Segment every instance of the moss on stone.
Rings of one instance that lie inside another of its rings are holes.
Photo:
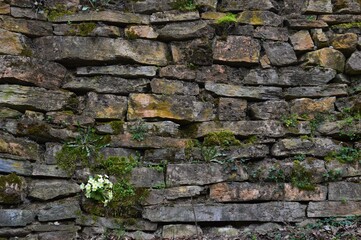
[[[345,23],[334,25],[330,28],[336,29],[340,28],[344,29],[357,28],[361,28],[361,22],[352,22],[348,23]]]
[[[60,17],[67,15],[70,15],[75,13],[74,11],[70,10],[67,9],[65,5],[59,4],[58,4],[52,9],[46,9],[45,12],[47,13],[47,17],[49,21],[53,21]]]
[[[31,48],[27,47],[23,47],[25,48],[21,51],[20,55],[22,56],[31,57],[33,56],[33,50],[32,52]]]
[[[312,180],[313,179],[312,174],[312,172],[308,170],[303,166],[302,166],[300,162],[296,160],[294,163],[291,175],[291,183],[293,186],[298,188],[302,190],[310,191],[314,191],[316,187]]]
[[[235,136],[233,132],[225,130],[226,131],[214,132],[210,133],[205,136],[203,143],[204,146],[218,146],[222,147],[237,146],[241,145],[241,142],[235,138]]]
[[[92,22],[87,23],[73,24],[72,24],[69,31],[68,30],[68,34],[73,35],[83,36],[83,37],[87,36],[96,28],[96,24]]]
[[[113,121],[109,123],[111,124],[110,125],[114,133],[114,134],[118,134],[122,132],[124,123],[124,121]]]
[[[22,191],[24,187],[24,183],[23,179],[14,173],[4,176],[0,176],[0,203],[5,204],[17,204],[21,202],[22,200]]]

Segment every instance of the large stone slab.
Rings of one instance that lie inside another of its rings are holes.
[[[301,205],[300,203],[290,202],[274,202],[270,203],[246,204],[209,205],[199,204],[192,205],[188,204],[171,206],[158,206],[146,207],[143,213],[143,217],[155,222],[194,222],[194,212],[198,222],[230,222],[234,221],[238,222],[243,221],[257,221],[266,222],[270,221],[275,222],[301,222],[305,217],[305,212],[306,206]]]
[[[301,18],[297,19],[287,19],[286,21],[291,29],[304,29],[323,28],[327,28],[328,26],[328,25],[325,21],[319,20],[310,20]]]
[[[0,29],[0,54],[3,55],[32,55],[31,51],[27,45],[29,41],[26,37],[18,33],[14,33],[6,30],[4,29]]]
[[[329,183],[329,192],[328,199],[331,201],[346,201],[344,200],[351,201],[360,201],[361,199],[361,185],[360,183],[346,182],[331,182],[333,183]]]
[[[150,85],[153,93],[159,94],[172,95],[176,94],[183,95],[198,95],[200,91],[199,87],[197,83],[179,81],[175,80],[171,80],[158,78],[154,78],[151,82]]]
[[[141,79],[143,78],[135,79],[127,79],[118,77],[108,76],[104,76],[100,77],[97,76],[93,77],[78,77],[74,78],[70,81],[63,85],[63,88],[68,89],[75,92],[84,92],[93,91],[99,93],[123,94],[127,94],[135,92],[145,92],[148,90],[150,82],[148,79]]]
[[[254,87],[238,85],[223,84],[221,83],[206,82],[205,89],[216,94],[216,95],[230,97],[238,97],[256,100],[263,100],[278,99],[282,97],[282,88],[276,87]]]
[[[210,187],[210,198],[218,202],[234,202],[257,201],[283,200],[286,201],[322,201],[326,200],[327,194],[327,187],[319,185],[314,191],[309,191],[301,190],[292,186],[291,184],[279,183],[261,183],[263,184],[245,182],[241,183],[237,182],[230,183],[221,183],[215,184]]]
[[[250,116],[254,119],[260,120],[277,119],[281,119],[281,117],[288,114],[289,110],[289,106],[287,102],[283,100],[277,101],[270,100],[270,101],[263,102],[259,103],[254,103],[249,105]]]
[[[51,89],[59,88],[62,84],[67,73],[66,68],[59,64],[46,61],[40,59],[18,56],[0,56],[0,83],[15,82],[34,85],[40,87]]]
[[[93,21],[100,22],[106,22],[116,24],[149,24],[149,16],[146,15],[136,14],[129,12],[124,12],[112,11],[106,10],[108,11],[97,11],[83,12],[79,12],[73,15],[66,15],[58,17],[50,20],[57,23],[62,22],[95,22]]]
[[[347,74],[354,75],[356,75],[361,74],[361,51],[355,51],[347,61],[346,63],[346,67],[345,69]]]
[[[0,106],[8,106],[15,109],[22,110],[28,109],[32,110],[47,111],[55,111],[63,109],[68,105],[69,101],[74,94],[70,92],[54,90],[47,90],[43,88],[30,87],[26,86],[10,85],[5,84],[0,86]]]
[[[272,65],[279,66],[283,66],[290,65],[296,63],[297,63],[297,58],[295,53],[292,47],[289,43],[283,42],[266,42],[262,44],[268,57]]]
[[[218,5],[219,10],[226,12],[233,11],[255,10],[274,10],[275,6],[273,5],[272,1],[268,0],[256,0],[252,1],[242,0],[224,0]]]
[[[150,22],[153,23],[167,23],[172,22],[187,21],[196,20],[200,18],[199,13],[198,11],[190,11],[184,12],[177,10],[173,10],[171,11],[157,12],[152,14],[150,17]]]
[[[78,66],[87,63],[92,64],[104,62],[112,62],[116,61],[125,62],[129,61],[148,65],[157,65],[162,66],[167,65],[168,61],[167,55],[169,55],[167,45],[164,43],[140,39],[131,41],[122,39],[101,38],[81,37],[64,37],[50,36],[34,39],[34,49],[33,47],[34,56],[48,60],[54,61],[59,61],[65,64],[70,64]]]
[[[28,162],[22,161],[16,161],[0,157],[0,172],[3,173],[13,173],[13,172],[19,175],[28,176],[32,175],[32,164]]]
[[[116,76],[120,77],[131,78],[154,77],[157,73],[157,67],[153,66],[144,66],[124,65],[110,65],[106,66],[95,66],[81,67],[77,68],[76,74],[80,76],[106,75]]]
[[[224,121],[235,121],[244,120],[246,116],[247,106],[247,101],[243,99],[233,98],[225,98],[221,97],[223,98],[219,98],[218,105],[218,116],[219,120]]]
[[[293,67],[281,68],[279,74],[280,79],[279,82],[285,85],[296,86],[316,86],[326,84],[335,78],[337,73],[335,69],[319,67],[318,66],[307,70],[297,67]]]
[[[169,201],[167,200],[173,200],[181,198],[188,198],[198,196],[203,192],[205,188],[204,187],[196,186],[181,186],[177,187],[174,187],[162,189],[152,189],[149,193],[149,195],[146,200],[146,205],[150,205],[166,203]]]
[[[351,55],[356,49],[358,41],[358,35],[355,33],[346,33],[344,34],[337,34],[332,38],[331,45],[334,49],[338,50],[345,54],[347,56]]]
[[[164,40],[184,40],[196,38],[201,37],[205,37],[212,38],[214,34],[214,29],[210,27],[207,23],[208,22],[200,21],[193,21],[195,22],[174,23],[170,23],[168,24],[164,27],[156,31],[159,35],[158,38]]]
[[[62,220],[75,219],[79,217],[79,212],[81,212],[81,210],[78,202],[74,202],[70,201],[64,202],[59,201],[57,202],[52,202],[39,206],[39,209],[37,213],[37,217],[40,222],[57,221]]]
[[[53,31],[53,29],[51,23],[40,21],[24,19],[13,18],[11,17],[0,15],[0,27],[7,30],[12,32],[16,32],[24,34],[28,36],[36,37],[52,35]]]
[[[196,77],[196,71],[189,68],[188,66],[184,65],[168,65],[168,66],[161,68],[159,72],[159,76],[161,77],[170,78],[174,78],[184,80],[194,80]]]
[[[301,61],[305,61],[304,65],[309,66],[319,66],[327,68],[331,68],[339,72],[343,72],[344,71],[345,61],[345,57],[340,51],[330,48],[322,48],[322,49],[314,51],[307,53],[303,56],[302,55]]]
[[[131,178],[130,182],[136,187],[148,187],[148,188],[156,186],[160,186],[165,184],[164,179],[164,174],[162,171],[158,171],[155,169],[144,167],[134,168],[131,174]]]
[[[176,2],[176,0],[161,1],[157,0],[146,0],[144,1],[130,1],[125,2],[125,7],[130,11],[138,13],[149,13],[165,11],[171,10]]]
[[[332,140],[327,138],[314,138],[310,140],[306,139],[294,138],[289,138],[287,139],[283,139],[274,144],[271,150],[272,155],[277,156],[283,156],[303,154],[307,155],[323,157],[327,155],[329,152],[337,150],[342,147]]]
[[[197,124],[191,127],[192,128],[188,132],[191,136],[196,138],[204,136],[209,133],[214,132],[228,130],[232,132],[236,135],[243,136],[250,136],[255,135],[273,137],[280,137],[285,135],[286,131],[283,125],[280,121],[268,120],[270,121],[238,121],[206,122]]]
[[[334,2],[333,5],[333,12],[338,13],[359,13],[357,14],[361,13],[361,4],[359,1],[355,0],[339,0],[341,1]]]
[[[314,99],[305,98],[301,98],[293,100],[290,103],[290,109],[291,113],[296,114],[298,114],[298,116],[303,116],[301,115],[305,114],[310,118],[314,117],[316,113],[330,113],[334,112],[335,108],[334,103],[335,105],[336,98],[334,97],[330,97],[326,98],[322,98],[313,100]]]
[[[35,216],[34,212],[29,210],[9,209],[0,209],[0,226],[3,227],[23,227],[35,221]]]
[[[237,65],[244,64],[258,64],[260,53],[261,47],[258,41],[250,37],[244,36],[228,36],[226,40],[227,41],[217,40],[215,45],[213,57],[214,61],[223,63],[228,64],[233,64]]]
[[[290,36],[290,39],[292,44],[295,51],[309,51],[314,49],[314,44],[310,34],[309,31],[305,30],[300,30],[302,31],[299,31]]]
[[[341,201],[329,201],[325,202],[310,202],[307,209],[307,216],[312,218],[327,217],[338,217],[351,216],[360,215],[361,213],[361,202],[349,201],[345,202]]]
[[[207,121],[212,120],[214,116],[212,107],[211,103],[197,101],[195,97],[189,96],[168,96],[164,95],[144,94],[130,94],[129,101],[128,110],[128,114],[127,116],[128,120],[134,120],[138,118],[153,118],[168,119],[188,121]]]
[[[227,169],[222,165],[214,163],[207,164],[168,164],[167,169],[166,178],[167,186],[195,185],[205,185],[213,183],[221,182],[233,179],[234,180],[243,181],[248,179],[248,176],[242,166],[237,166],[236,171],[232,173],[231,169]]]
[[[6,134],[4,134],[0,132],[0,154],[5,155],[10,158],[26,160],[32,160],[37,161],[41,160],[41,155],[40,146],[36,143],[32,141],[21,138],[16,138],[10,135]]]
[[[77,184],[62,180],[45,180],[47,181],[40,180],[36,180],[31,183],[30,187],[30,191],[28,196],[35,199],[44,201],[56,198],[64,198],[68,196],[73,195],[81,191],[79,185]]]
[[[268,11],[250,11],[246,10],[239,14],[237,18],[237,22],[244,24],[256,25],[260,25],[277,26],[281,25],[283,21],[282,17],[272,12]]]
[[[286,89],[284,93],[284,97],[288,99],[300,98],[304,97],[305,98],[318,98],[322,97],[339,96],[344,96],[348,95],[347,89],[347,85],[345,84],[329,84],[324,86],[306,87],[295,87]]]

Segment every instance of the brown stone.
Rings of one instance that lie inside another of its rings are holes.
[[[252,38],[243,36],[228,36],[226,41],[217,40],[214,51],[213,59],[218,62],[221,62],[227,64],[256,64],[259,62],[260,52],[261,47],[258,41]]]
[[[52,35],[53,31],[52,25],[50,23],[41,21],[31,20],[19,19],[6,16],[1,16],[0,14],[0,27],[7,30],[24,34],[28,36],[37,37],[43,36]]]
[[[157,67],[153,66],[144,66],[124,65],[109,65],[105,66],[93,66],[81,67],[77,68],[76,74],[82,76],[106,75],[130,78],[140,78],[144,77],[146,78],[153,77],[156,75],[157,71]],[[102,82],[101,80],[98,82]]]
[[[194,80],[196,77],[196,72],[185,65],[170,65],[160,69],[159,74],[160,77],[173,78],[184,80]]]
[[[93,26],[94,25],[87,25],[87,23],[82,23],[78,24],[74,23],[72,24],[59,24],[53,25],[54,31],[53,30],[54,35],[67,36],[81,36],[86,37],[84,36],[101,37],[120,37],[121,33],[119,27],[113,26],[109,26],[97,24]]]
[[[282,17],[272,12],[268,11],[244,11],[238,15],[237,22],[239,22],[245,24],[258,25],[262,25],[277,26],[281,25],[283,21]]]
[[[329,40],[328,36],[324,33],[322,29],[312,29],[311,32],[312,37],[315,44],[318,48],[327,47],[329,44]]]
[[[173,62],[178,65],[181,64],[186,64],[190,66],[194,65],[198,65],[203,66],[212,65],[213,61],[213,50],[211,41],[208,39],[203,38],[203,39],[198,38],[190,41],[175,41],[170,44],[170,47],[172,52]],[[184,29],[179,29],[180,32]]]
[[[154,78],[150,83],[151,87],[153,93],[159,94],[172,95],[176,94],[183,95],[198,95],[199,93],[199,87],[197,83],[186,82],[174,80],[170,80],[158,78]]]
[[[227,120],[230,121],[234,121],[243,120],[246,116],[247,105],[247,101],[242,99],[232,98],[219,98],[218,105],[218,116],[219,120],[223,121]]]
[[[316,13],[320,14],[325,13],[332,13],[332,5],[331,0],[308,0],[307,5],[305,11],[305,13]]]
[[[2,155],[6,154],[10,158],[39,161],[41,158],[40,146],[34,142],[32,141],[20,138],[16,138],[8,134],[1,134],[0,139],[0,152]]]
[[[343,23],[357,22],[361,21],[361,15],[344,14],[340,14],[336,15],[329,14],[327,15],[320,15],[319,14],[318,19],[323,21],[331,25]]]
[[[353,33],[346,33],[344,34],[337,35],[332,39],[331,44],[334,49],[338,50],[348,55],[349,55],[355,51],[357,46],[358,38],[357,34]]]
[[[348,13],[361,13],[361,5],[360,1],[356,0],[339,0],[333,3],[333,11],[336,13],[343,13],[341,14]]]
[[[207,121],[213,119],[214,115],[213,114],[212,104],[203,102],[197,101],[195,97],[189,96],[168,96],[148,94],[131,94],[129,100],[128,113],[127,120],[133,120],[139,118],[159,118],[179,120],[190,121]]]
[[[32,55],[32,53],[30,49],[26,44],[28,41],[26,37],[18,33],[14,33],[6,30],[4,29],[0,29],[0,54],[3,55]]]
[[[0,82],[5,82],[15,81],[27,84],[29,84],[50,89],[54,89],[59,88],[62,84],[68,71],[63,66],[59,64],[46,61],[39,59],[17,56],[0,56]]]
[[[166,11],[153,13],[150,17],[150,22],[154,24],[155,23],[167,23],[172,22],[185,21],[196,20],[200,18],[199,13],[198,11],[192,11],[182,12],[178,10],[173,10],[171,11]]]
[[[305,115],[309,118],[313,118],[317,113],[331,113],[335,110],[334,106],[336,99],[335,97],[330,97],[328,98],[323,98],[314,100],[312,99],[306,98],[302,98],[291,101],[290,105],[290,109],[292,113],[298,114],[300,116]]]
[[[290,36],[290,39],[292,44],[295,51],[308,51],[313,50],[314,46],[312,39],[308,31],[306,30],[302,30]]]
[[[356,75],[361,74],[361,61],[360,63],[361,57],[361,51],[355,51],[347,61],[346,64],[346,73],[352,75]]]
[[[160,35],[155,31],[153,27],[149,26],[130,26],[125,29],[125,35],[129,38],[134,37],[134,35],[138,38],[155,39]]]
[[[37,20],[46,21],[47,19],[47,18],[44,13],[34,11],[32,8],[26,8],[11,6],[10,10],[11,14],[11,16],[18,18],[24,18],[33,20]]]
[[[304,29],[323,28],[327,28],[328,26],[328,24],[324,21],[320,20],[316,20],[298,19],[287,19],[286,21],[291,29]]]
[[[253,119],[265,120],[272,119],[281,119],[282,116],[286,115],[289,111],[289,106],[287,102],[283,100],[277,101],[270,100],[270,101],[263,102],[259,103],[254,103],[249,106],[249,108],[250,114]]]
[[[240,0],[223,0],[219,6],[220,10],[225,12],[232,11],[256,10],[275,10],[276,7],[274,5],[271,0],[256,0],[250,1],[244,0],[238,1]]]
[[[162,28],[156,31],[159,35],[158,38],[164,40],[184,40],[202,37],[207,38],[212,38],[214,34],[214,29],[204,21],[192,21],[192,22],[170,23],[166,25]]]
[[[310,202],[307,209],[307,216],[312,218],[315,217],[317,218],[322,217],[340,217],[351,216],[360,215],[361,213],[361,202],[348,201],[345,203],[341,201],[329,201],[325,202]]]
[[[0,14],[5,14],[3,15],[7,14],[10,14],[10,5],[4,2],[0,2]]]
[[[227,83],[228,81],[228,69],[226,66],[222,65],[217,65],[215,64],[210,67],[200,67],[196,72],[196,82],[198,82],[203,83],[208,81],[211,82],[218,82]]]

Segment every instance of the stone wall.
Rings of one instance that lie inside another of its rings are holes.
[[[136,239],[149,239],[158,236],[169,238],[209,232],[214,235],[239,234],[241,230],[238,226],[254,223],[298,223],[319,218],[361,215],[360,167],[361,153],[361,3],[357,0],[223,0],[165,1],[155,0],[133,1],[92,1],[66,0],[0,0],[0,238],[23,237],[27,239],[71,239],[104,236],[108,230],[123,229]],[[107,156],[116,156],[129,165],[135,158],[138,162],[127,178],[137,191],[144,190],[129,207],[136,212],[125,216],[122,209],[112,209],[85,197],[79,186],[95,174],[110,174],[114,183],[123,177],[107,168]],[[78,150],[79,156],[67,152],[63,149]],[[59,162],[64,155],[68,165]],[[99,164],[95,156],[104,160]],[[100,146],[102,139],[108,139]]]

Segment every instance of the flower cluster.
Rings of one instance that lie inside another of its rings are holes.
[[[105,207],[113,198],[113,183],[109,181],[109,179],[107,175],[98,175],[93,178],[94,177],[90,176],[88,181],[87,184],[82,183],[80,186],[81,190],[85,192],[85,196],[88,198],[94,199],[94,200],[102,202]]]

